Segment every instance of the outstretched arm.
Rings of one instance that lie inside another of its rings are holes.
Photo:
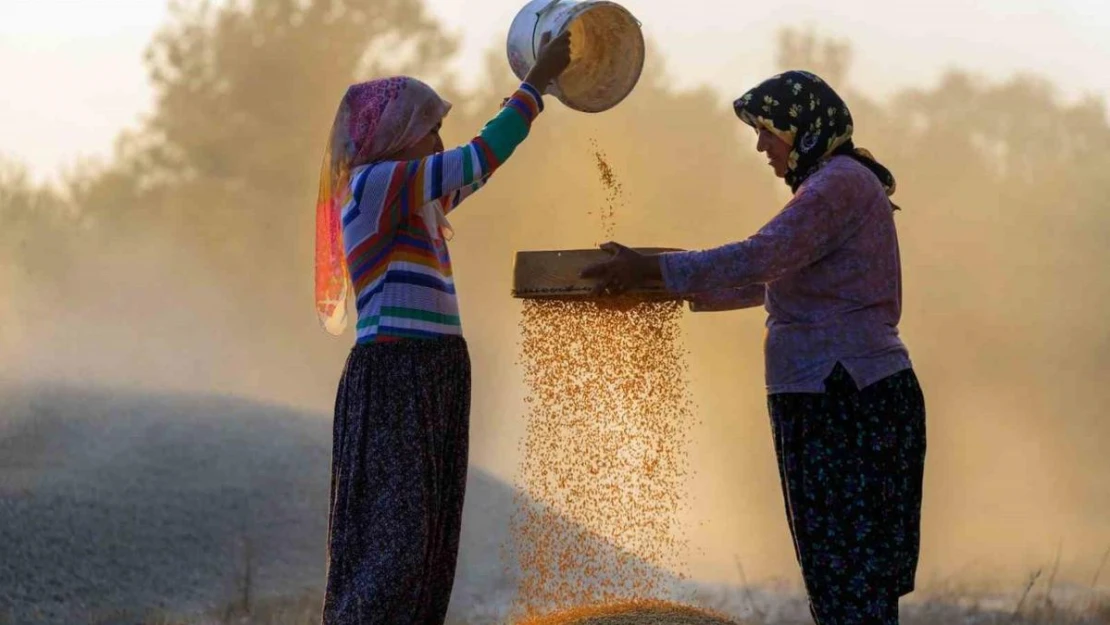
[[[696,293],[768,283],[818,260],[834,250],[859,229],[865,215],[851,199],[851,194],[832,189],[828,192],[811,187],[802,189],[781,212],[754,235],[745,240],[702,251],[667,253],[660,255],[660,271],[668,290],[681,293]],[[838,180],[828,185],[851,184],[851,180]]]
[[[742,241],[703,251],[668,252],[656,255],[645,255],[613,242],[600,246],[611,254],[610,258],[585,268],[580,275],[585,278],[596,278],[595,294],[617,294],[650,281],[662,280],[669,292],[686,296],[760,287],[814,262],[836,249],[859,229],[865,218],[850,188],[856,182],[849,176],[837,176],[828,180],[820,191],[816,186],[803,187],[778,215],[751,237]],[[743,291],[741,300],[754,302],[758,291]]]

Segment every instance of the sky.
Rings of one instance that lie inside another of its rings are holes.
[[[772,69],[775,30],[788,24],[851,41],[855,54],[851,82],[879,96],[915,84],[932,84],[947,67],[965,68],[993,78],[1023,71],[1051,78],[1069,98],[1092,92],[1110,100],[1110,36],[1110,4],[1102,0],[903,0],[784,0],[774,3],[737,2],[733,0],[689,0],[680,3],[657,0],[622,0],[662,52],[668,71],[680,85],[710,84],[721,92],[722,106]],[[113,140],[125,128],[136,126],[141,115],[150,109],[152,97],[141,56],[155,29],[168,17],[167,3],[159,0],[0,0],[0,81],[5,87],[0,103],[0,156],[23,161],[39,179],[52,178],[81,158],[110,156]],[[428,0],[428,5],[449,31],[460,37],[464,48],[456,64],[466,82],[491,46],[503,51],[507,28],[523,0]]]

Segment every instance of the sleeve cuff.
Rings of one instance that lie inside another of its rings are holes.
[[[537,103],[539,110],[542,111],[544,107],[542,93],[532,85],[526,82],[522,82],[520,88],[520,90],[524,91],[531,95]]]
[[[697,252],[667,252],[659,255],[660,269],[664,285],[669,292],[676,293],[691,293],[690,280],[692,271],[691,260]]]
[[[711,306],[709,306],[702,300],[696,298],[689,301],[688,306],[691,313],[719,312]]]
[[[516,92],[511,96],[505,107],[510,107],[518,112],[529,126],[539,114],[544,110],[544,106],[542,97],[538,91],[528,83],[522,83]]]

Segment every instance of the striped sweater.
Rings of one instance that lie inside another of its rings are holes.
[[[472,141],[465,145],[418,160],[379,162],[355,168],[351,176],[351,200],[342,210],[343,244],[356,300],[358,344],[462,334],[459,311],[449,254],[444,240],[430,238],[420,209],[429,202],[439,201],[447,214],[482,186],[527,136],[535,118],[543,111],[542,97],[536,89],[525,82]]]

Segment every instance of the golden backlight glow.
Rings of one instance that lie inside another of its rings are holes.
[[[746,238],[783,206],[789,191],[755,151],[755,137],[731,112],[731,99],[781,68],[805,66],[827,78],[845,98],[856,120],[856,139],[895,173],[904,282],[903,334],[926,394],[928,436],[920,588],[991,586],[1018,592],[1029,575],[1060,560],[1054,583],[1090,585],[1110,544],[1110,325],[1110,175],[1110,123],[1105,98],[1110,92],[1110,4],[1099,1],[879,3],[869,0],[752,2],[628,0],[650,44],[643,76],[633,93],[615,109],[594,116],[571,111],[550,97],[526,141],[484,189],[453,214],[452,263],[474,367],[470,462],[512,484],[528,438],[527,372],[518,360],[525,303],[510,298],[511,262],[517,250],[581,249],[612,239],[631,246],[701,249]],[[313,212],[320,159],[331,118],[347,83],[401,70],[425,78],[455,104],[442,132],[449,147],[472,138],[515,86],[504,55],[504,33],[523,0],[432,0],[422,15],[420,0],[347,2],[382,14],[355,26],[306,15],[277,21],[220,3],[202,16],[192,1],[175,13],[148,3],[0,2],[0,162],[0,375],[6,383],[49,381],[238,396],[306,409],[328,420],[351,334],[336,340],[317,326],[312,305]],[[659,316],[660,330],[681,332],[692,406],[679,523],[688,528],[683,566],[694,578],[731,583],[750,582],[798,579],[772,447],[763,382],[763,310]],[[620,182],[619,195],[597,175],[602,160]],[[417,54],[401,63],[391,52],[405,40]],[[221,10],[237,28],[211,28]],[[99,164],[74,164],[83,153],[102,156]],[[1110,588],[1110,569],[1097,582]]]

